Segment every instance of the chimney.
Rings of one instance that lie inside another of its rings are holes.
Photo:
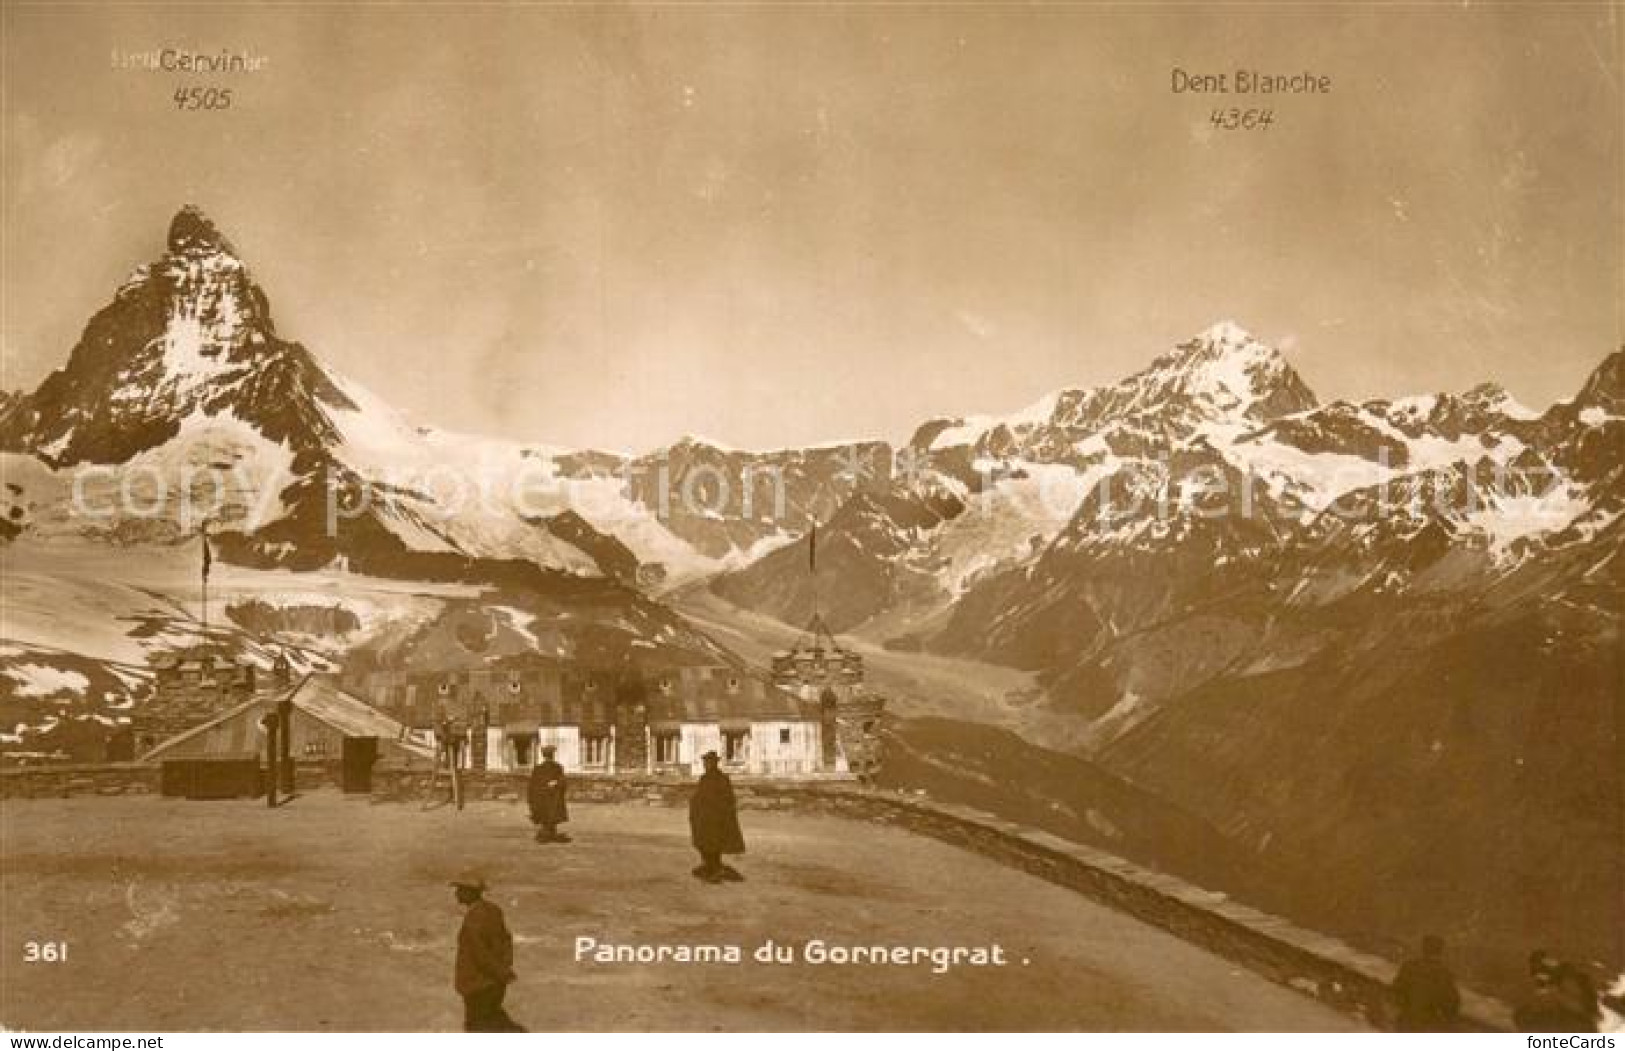
[[[272,673],[272,685],[278,689],[285,689],[291,686],[293,677],[291,664],[287,657],[285,652],[279,652],[273,664]]]

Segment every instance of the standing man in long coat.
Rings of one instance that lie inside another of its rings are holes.
[[[457,901],[465,907],[465,916],[459,932],[454,971],[454,988],[463,999],[465,1008],[464,1025],[467,1032],[525,1032],[524,1028],[508,1015],[503,1006],[506,988],[516,977],[513,968],[513,941],[500,908],[483,897],[487,886],[479,876],[467,875],[452,881]]]
[[[707,882],[739,881],[744,878],[738,871],[722,862],[722,854],[744,854],[745,847],[738,819],[735,797],[730,779],[721,771],[719,757],[715,752],[707,752],[702,758],[705,768],[688,806],[692,841],[701,858],[701,864],[692,871],[695,876]]]
[[[557,826],[569,821],[566,797],[567,782],[564,769],[555,759],[556,749],[550,745],[542,748],[543,761],[534,766],[529,779],[527,796],[531,819],[537,827],[535,838],[537,843],[568,842],[569,836],[558,833]]]

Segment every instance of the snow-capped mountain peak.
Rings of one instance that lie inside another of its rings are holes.
[[[1009,415],[935,420],[921,426],[909,444],[937,455],[964,448],[974,460],[990,457],[1044,463],[1083,462],[1107,448],[1118,455],[1147,456],[1210,426],[1252,427],[1289,413],[1308,410],[1317,399],[1282,355],[1233,321],[1218,322],[1156,358],[1148,367],[1114,384],[1091,388],[1062,388]]]
[[[69,532],[134,530],[145,536],[175,538],[191,534],[204,515],[223,533],[241,532],[234,549],[244,558],[314,567],[342,557],[352,565],[418,556],[527,560],[542,568],[594,575],[605,565],[586,548],[612,549],[588,527],[560,536],[548,523],[565,508],[546,493],[525,502],[513,495],[528,452],[515,444],[438,435],[413,427],[387,403],[328,371],[304,346],[277,337],[268,300],[229,241],[203,211],[189,204],[172,217],[162,256],[136,269],[107,305],[93,316],[65,365],[0,416],[0,449],[33,457],[58,474],[47,488],[59,498],[84,464],[104,465],[97,478],[140,474],[154,491],[142,508],[113,504],[108,516],[90,518],[39,492],[40,519]],[[330,494],[342,491],[356,510],[336,515]]]
[[[211,253],[223,252],[235,256],[235,250],[218,228],[198,206],[189,203],[183,206],[172,219],[168,231],[167,243],[169,251],[174,254]]]
[[[189,387],[240,371],[252,349],[263,346],[273,334],[267,305],[241,260],[211,221],[192,205],[176,214],[170,226],[167,256],[144,270],[144,280],[158,283],[165,302],[165,329],[156,341],[163,349],[163,373],[174,383],[174,394],[181,394]]]
[[[1258,342],[1252,333],[1233,319],[1223,319],[1214,323],[1192,337],[1191,343],[1218,346],[1232,345],[1237,346],[1246,346]]]
[[[1149,368],[1126,381],[1136,391],[1131,407],[1141,410],[1166,402],[1183,401],[1210,419],[1246,419],[1260,421],[1315,405],[1314,396],[1278,350],[1262,342],[1234,321],[1225,320],[1214,324],[1155,360]]]
[[[1500,415],[1511,419],[1528,420],[1537,418],[1539,414],[1518,401],[1503,385],[1493,382],[1484,382],[1459,395],[1462,403],[1483,413]]]

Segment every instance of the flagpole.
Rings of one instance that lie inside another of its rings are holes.
[[[813,645],[818,646],[817,629],[821,620],[820,605],[820,593],[816,559],[817,537],[817,522],[815,518],[811,524],[809,534],[809,572],[811,577],[813,614],[811,628],[814,634]]]
[[[201,616],[202,638],[202,647],[206,650],[209,642],[208,635],[208,583],[211,559],[207,529],[207,522],[205,518],[200,525],[200,533],[202,545],[201,590],[202,609]]]

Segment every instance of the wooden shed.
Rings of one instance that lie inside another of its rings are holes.
[[[339,687],[333,677],[312,675],[288,689],[260,695],[164,741],[145,755],[147,761],[176,767],[177,775],[165,782],[180,785],[206,780],[194,772],[213,765],[257,764],[266,747],[261,720],[284,700],[291,701],[290,754],[296,764],[322,767],[347,791],[369,791],[372,765],[382,758],[429,760],[432,752],[407,738],[405,727]],[[235,794],[252,795],[245,784]]]

